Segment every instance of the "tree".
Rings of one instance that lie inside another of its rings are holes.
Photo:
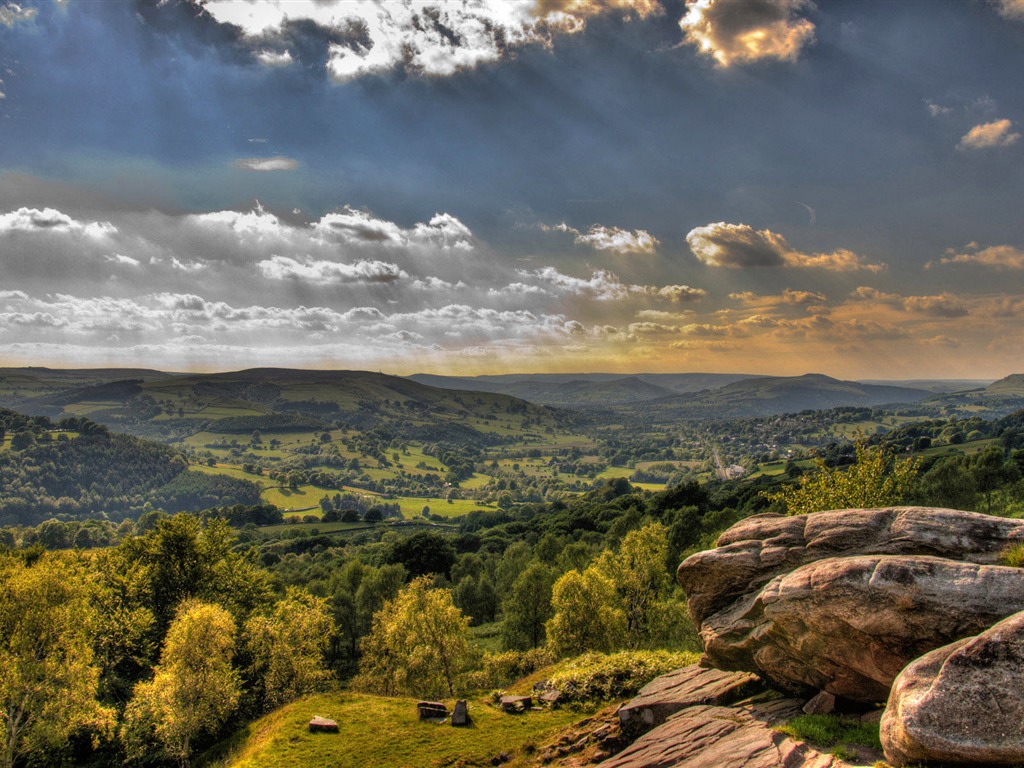
[[[539,562],[533,562],[515,579],[502,605],[504,616],[502,627],[502,635],[504,647],[509,650],[526,650],[540,646],[545,642],[545,623],[552,617],[552,587],[555,581],[556,575],[553,569]]]
[[[314,597],[298,589],[289,587],[284,599],[276,603],[271,614],[251,617],[245,627],[246,642],[252,659],[251,670],[258,686],[262,688],[262,701],[268,709],[282,705],[301,696],[321,689],[331,675],[324,665],[324,652],[333,631],[333,623],[326,599]]]
[[[388,555],[389,562],[403,565],[413,577],[437,573],[449,574],[455,561],[455,549],[446,538],[436,533],[424,531],[394,542]]]
[[[668,562],[668,529],[660,523],[654,523],[626,534],[617,553],[605,552],[595,565],[612,580],[621,599],[626,618],[629,644],[634,647],[644,646],[657,634],[658,603],[664,599],[670,585]]]
[[[904,503],[912,488],[920,463],[916,458],[898,459],[889,451],[879,446],[871,447],[859,441],[856,445],[856,462],[848,468],[829,467],[820,459],[816,461],[818,469],[816,473],[802,476],[798,484],[783,487],[779,492],[762,494],[768,499],[782,503],[789,514],[803,514],[832,509],[885,507]]]
[[[359,674],[353,684],[384,694],[406,693],[427,697],[454,696],[470,655],[469,620],[454,606],[450,590],[431,588],[430,577],[422,577],[412,581],[374,616],[372,632],[362,641],[363,651]]]
[[[138,759],[147,753],[151,738],[155,738],[165,754],[182,766],[188,766],[196,739],[205,734],[214,734],[237,707],[241,690],[240,678],[231,664],[235,649],[236,625],[230,614],[218,605],[187,600],[181,606],[167,633],[159,663],[154,670],[154,679],[136,685],[132,700],[126,709],[121,732],[129,758]]]
[[[96,623],[96,614],[91,602],[90,581],[83,567],[72,558],[43,555],[29,567],[20,559],[7,556],[0,558],[0,724],[0,746],[3,768],[11,768],[20,757],[60,745],[73,733],[88,727],[101,734],[109,733],[115,714],[98,703],[97,694],[100,671],[94,657],[92,633]]]
[[[555,615],[545,624],[549,646],[555,655],[561,657],[578,655],[587,651],[609,652],[623,646],[625,639],[627,622],[625,613],[619,602],[614,583],[594,565],[583,571],[569,571],[556,581],[552,590],[552,607]]]

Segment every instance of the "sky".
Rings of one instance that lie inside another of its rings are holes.
[[[997,378],[1024,369],[1024,0],[205,0],[0,1],[0,366],[149,367],[165,370],[225,370],[267,366],[470,374],[522,372],[737,372],[783,376],[815,372],[846,378]]]

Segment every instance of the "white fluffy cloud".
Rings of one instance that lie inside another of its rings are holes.
[[[576,244],[588,246],[595,249],[623,255],[634,254],[653,254],[660,244],[658,240],[645,230],[628,230],[613,226],[594,224],[585,233],[563,222],[553,226],[541,224],[539,228],[546,232],[560,232],[573,235]]]
[[[311,22],[331,32],[336,41],[329,45],[327,68],[334,80],[342,82],[399,68],[434,76],[444,76],[502,58],[508,49],[527,44],[547,44],[555,33],[575,33],[584,28],[588,17],[611,11],[646,16],[659,10],[655,0],[546,0],[542,2],[466,0],[439,3],[434,0],[346,0],[342,2],[318,2],[314,0],[207,0],[202,7],[216,20],[237,26],[256,47],[255,54],[262,63],[276,67],[290,62],[290,52],[276,44],[268,48],[267,41],[283,43],[283,30],[290,23]]]
[[[81,222],[53,208],[38,209],[23,207],[5,214],[0,214],[0,235],[15,232],[38,233],[53,232],[63,234],[73,233],[96,239],[105,238],[117,233],[117,228],[109,222]]]
[[[815,24],[799,14],[814,8],[810,0],[689,0],[686,14],[680,22],[687,43],[697,46],[702,53],[712,56],[720,67],[724,67],[766,59],[794,61],[802,49],[814,39]]]
[[[258,268],[265,277],[276,280],[295,280],[323,284],[346,283],[391,283],[409,276],[395,264],[378,261],[361,260],[351,264],[309,259],[300,261],[289,257],[275,256],[258,263]]]
[[[815,268],[840,272],[864,270],[869,271],[880,271],[884,265],[866,263],[860,256],[848,250],[840,249],[830,253],[807,254],[792,248],[782,235],[766,230],[756,230],[745,224],[730,224],[723,221],[692,229],[687,236],[687,243],[696,257],[705,264],[712,267],[743,268],[766,267]]]
[[[340,210],[326,215],[313,225],[313,231],[319,236],[327,240],[356,244],[375,243],[401,247],[418,246],[436,247],[442,250],[468,251],[473,248],[473,236],[471,230],[455,217],[446,213],[435,214],[428,223],[417,223],[411,228],[402,228],[396,223],[375,217],[369,212],[346,206]]]
[[[975,243],[969,243],[962,252],[949,251],[946,256],[939,260],[938,264],[974,264],[997,270],[1024,270],[1024,250],[1008,245],[999,245],[982,248]],[[931,267],[935,263],[931,262],[926,267]]]
[[[9,2],[0,6],[0,24],[9,28],[16,24],[30,21],[37,15],[37,9],[33,8],[24,7],[17,3]]]
[[[1008,146],[1017,142],[1022,135],[1013,131],[1013,123],[1008,119],[1000,119],[994,121],[974,126],[960,140],[958,148],[962,150],[976,150]]]
[[[1024,0],[995,0],[996,7],[1002,16],[1011,19],[1024,21]]]

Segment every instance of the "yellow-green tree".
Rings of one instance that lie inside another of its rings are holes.
[[[84,729],[91,729],[98,735],[109,731],[113,722],[113,712],[99,704],[96,697],[100,672],[94,657],[91,636],[97,622],[86,568],[73,557],[47,554],[28,566],[20,559],[7,556],[0,558],[0,747],[3,767],[9,768],[22,757],[61,745],[71,734]]]
[[[606,551],[594,565],[614,583],[625,613],[627,642],[632,647],[646,647],[661,630],[661,619],[667,613],[665,604],[671,585],[668,562],[668,529],[660,523],[654,523],[632,531],[624,537],[617,552]]]
[[[326,599],[314,597],[297,588],[288,588],[285,598],[276,604],[271,614],[251,617],[245,627],[246,644],[252,659],[250,670],[255,683],[262,691],[263,704],[269,708],[276,707],[309,693],[321,690],[331,676],[324,663],[324,653],[333,631],[333,621]]]
[[[856,462],[848,468],[829,467],[821,460],[816,460],[817,472],[801,477],[798,485],[785,487],[778,492],[764,494],[769,500],[781,502],[789,514],[797,515],[832,509],[885,507],[904,503],[915,481],[920,461],[915,458],[898,459],[893,453],[878,446],[870,447],[859,441],[856,445]]]
[[[421,577],[406,585],[394,600],[389,601],[374,615],[372,632],[361,642],[362,654],[359,674],[354,682],[355,686],[385,694],[404,693],[425,697],[454,696],[471,655],[469,639],[469,621],[454,604],[450,590],[431,588],[431,577]]]
[[[569,571],[556,581],[552,590],[552,608],[555,614],[545,625],[550,649],[559,657],[578,655],[587,651],[609,652],[625,645],[627,621],[613,582],[595,565],[583,571]]]
[[[196,738],[215,732],[237,707],[241,689],[240,680],[231,663],[235,649],[236,626],[230,614],[218,605],[187,600],[181,606],[166,635],[159,664],[155,667],[153,680],[137,684],[132,700],[126,709],[121,733],[128,757],[136,759],[150,752],[154,740],[166,755],[182,766],[188,766]]]

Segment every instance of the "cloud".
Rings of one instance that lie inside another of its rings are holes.
[[[612,11],[644,17],[660,10],[654,0],[540,0],[536,2],[488,2],[484,0],[439,3],[428,0],[347,0],[343,2],[289,2],[285,0],[207,0],[201,7],[215,20],[240,28],[243,38],[252,44],[257,60],[270,66],[282,65],[285,54],[276,52],[287,39],[289,30],[309,22],[330,35],[325,68],[337,83],[398,69],[431,76],[445,76],[504,58],[510,49],[529,44],[549,45],[553,34],[574,34],[585,28],[587,18]]]
[[[535,270],[519,272],[520,276],[542,282],[541,293],[559,293],[584,297],[600,301],[620,301],[632,296],[645,296],[664,299],[677,303],[698,301],[707,295],[707,291],[685,285],[672,285],[660,286],[629,284],[623,283],[617,275],[607,270],[595,270],[589,279],[572,277],[561,272],[553,267],[546,267]],[[537,286],[521,283],[514,283],[505,287],[502,292],[523,295],[537,292]]]
[[[245,170],[258,171],[288,171],[295,170],[298,166],[298,161],[294,159],[281,156],[273,156],[275,157],[257,158],[245,158],[239,159],[234,162],[234,166]]]
[[[677,303],[681,303],[697,301],[707,296],[707,291],[703,289],[695,288],[685,285],[667,285],[648,292],[652,295],[663,297]]]
[[[380,244],[403,247],[414,246],[431,246],[444,250],[468,251],[473,249],[473,235],[469,228],[455,217],[446,213],[435,214],[428,223],[417,223],[411,228],[406,229],[393,222],[378,218],[369,212],[346,206],[338,211],[327,214],[313,225],[313,230],[319,237],[330,240],[355,244]]]
[[[277,280],[295,280],[323,284],[350,283],[391,283],[404,278],[409,278],[407,274],[395,264],[378,261],[362,260],[351,264],[309,259],[302,261],[282,256],[274,256],[258,263],[257,267],[266,278]]]
[[[289,228],[281,222],[277,216],[267,210],[257,201],[255,209],[248,212],[238,212],[228,210],[189,215],[186,220],[205,229],[223,230],[237,237],[254,238],[276,237],[283,238],[289,234]]]
[[[556,225],[539,224],[538,228],[546,232],[559,232],[573,235],[575,244],[622,255],[635,254],[652,254],[661,243],[646,230],[628,230],[617,227],[594,224],[584,233],[562,221]]]
[[[953,251],[938,261],[939,264],[975,264],[997,270],[1024,270],[1024,250],[1008,245],[1002,245],[990,246],[982,249],[975,243],[970,243],[961,254]],[[935,262],[929,262],[925,268],[933,266]]]
[[[13,232],[43,233],[50,232],[65,234],[73,233],[96,239],[105,238],[117,233],[117,228],[109,222],[80,222],[70,216],[52,208],[39,209],[23,207],[15,211],[0,215],[0,235]]]
[[[997,9],[1000,14],[1006,18],[1024,21],[1024,0],[994,0]]]
[[[578,234],[575,241],[579,244],[588,245],[598,250],[607,251],[619,254],[648,254],[653,253],[658,245],[658,240],[644,230],[635,230],[631,232],[617,227],[608,227],[600,225],[593,225],[586,234]]]
[[[930,100],[926,100],[926,106],[931,117],[935,118],[946,117],[952,114],[954,110],[950,107],[944,106]]]
[[[1021,134],[1012,132],[1013,124],[1009,119],[1001,119],[974,126],[967,134],[962,137],[958,145],[958,149],[965,150],[975,150],[1009,146],[1020,140]]]
[[[713,267],[742,268],[767,267],[813,268],[841,272],[848,272],[862,270],[876,272],[884,269],[884,265],[865,263],[859,256],[848,250],[842,249],[829,253],[807,254],[793,249],[782,235],[766,230],[755,230],[748,225],[719,222],[695,228],[687,234],[687,242],[695,256],[706,265]]]
[[[267,50],[260,50],[255,53],[257,60],[264,65],[271,67],[280,67],[287,66],[293,63],[293,58],[289,49],[282,52]]]
[[[724,67],[767,59],[795,61],[803,47],[813,41],[815,28],[813,22],[799,16],[800,12],[815,8],[809,0],[689,0],[687,12],[679,24],[684,33],[686,43],[696,46],[701,52],[714,58],[718,66]]]
[[[907,311],[916,312],[939,317],[950,318],[962,317],[968,315],[968,309],[965,303],[958,297],[948,294],[924,296],[909,296],[903,298],[903,306]]]
[[[37,15],[37,8],[26,8],[16,3],[10,2],[0,6],[0,25],[10,28],[16,24],[30,21]]]
[[[104,259],[117,264],[138,267],[141,263],[138,259],[118,253],[105,255]]]

